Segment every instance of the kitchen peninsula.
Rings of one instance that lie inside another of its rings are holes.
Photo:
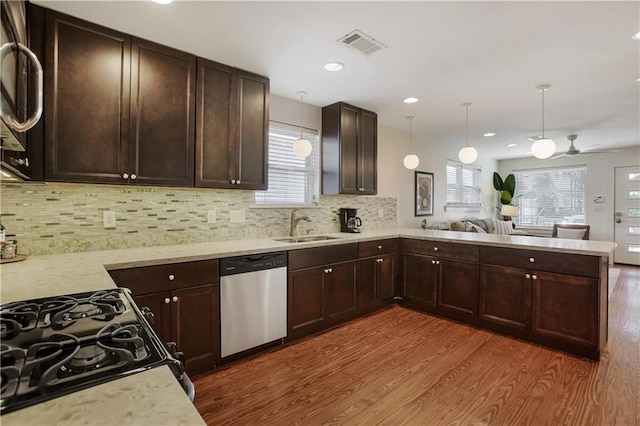
[[[371,242],[399,239],[398,264],[394,292],[400,303],[415,308],[597,359],[606,342],[608,258],[615,245],[609,242],[570,240],[517,236],[489,235],[415,229],[390,229],[355,234],[329,234],[337,239],[300,243],[289,243],[266,239],[242,240],[40,256],[34,256],[23,262],[1,265],[2,286],[0,294],[2,303],[55,295],[111,288],[115,285],[107,270],[113,270],[196,261],[274,251],[293,251],[355,243],[368,248]],[[92,418],[91,410],[75,411],[73,407],[85,401],[83,407],[117,405],[130,416],[121,424],[167,424],[163,413],[141,413],[138,408],[146,403],[158,405],[162,394],[172,399],[172,411],[182,413],[194,422],[199,416],[181,388],[173,379],[167,367],[160,367],[1,416],[4,424],[21,424],[27,417],[47,423],[56,423],[71,419],[80,422],[78,415]],[[115,392],[123,397],[111,401],[89,397],[97,392],[105,395]],[[143,397],[135,390],[140,387],[145,389]],[[470,279],[464,274],[471,274],[476,280]],[[562,321],[562,315],[567,315],[568,321]]]

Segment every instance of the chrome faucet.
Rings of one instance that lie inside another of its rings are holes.
[[[296,228],[300,221],[304,221],[311,222],[311,219],[307,216],[305,215],[296,217],[296,212],[300,209],[294,209],[291,214],[290,231],[290,237],[295,237],[296,235]]]

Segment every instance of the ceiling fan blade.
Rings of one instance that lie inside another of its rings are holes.
[[[555,156],[554,156],[550,158],[551,160],[563,157],[567,155],[566,153],[562,153],[562,154]]]
[[[585,151],[581,151],[580,154],[595,154],[608,153],[612,153],[619,152],[619,149],[613,149],[609,150],[601,150]]]

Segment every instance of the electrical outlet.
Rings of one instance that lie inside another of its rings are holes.
[[[114,211],[104,211],[103,214],[103,228],[108,229],[116,228],[116,212]]]
[[[378,218],[383,218],[384,216],[384,209],[380,208],[379,210],[378,208]]]
[[[215,223],[216,221],[216,210],[208,210],[207,213],[207,223]]]
[[[246,210],[230,210],[230,223],[242,223],[246,222]]]

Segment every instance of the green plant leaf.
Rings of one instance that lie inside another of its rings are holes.
[[[502,191],[503,189],[503,181],[502,179],[497,172],[494,172],[493,175],[493,185],[495,190]]]
[[[501,203],[504,204],[510,204],[512,197],[510,193],[506,190],[502,190],[504,191],[501,191]]]
[[[504,181],[503,185],[502,190],[507,191],[508,191],[511,197],[510,196],[511,199],[514,195],[516,183],[515,177],[513,174],[509,174]]]

